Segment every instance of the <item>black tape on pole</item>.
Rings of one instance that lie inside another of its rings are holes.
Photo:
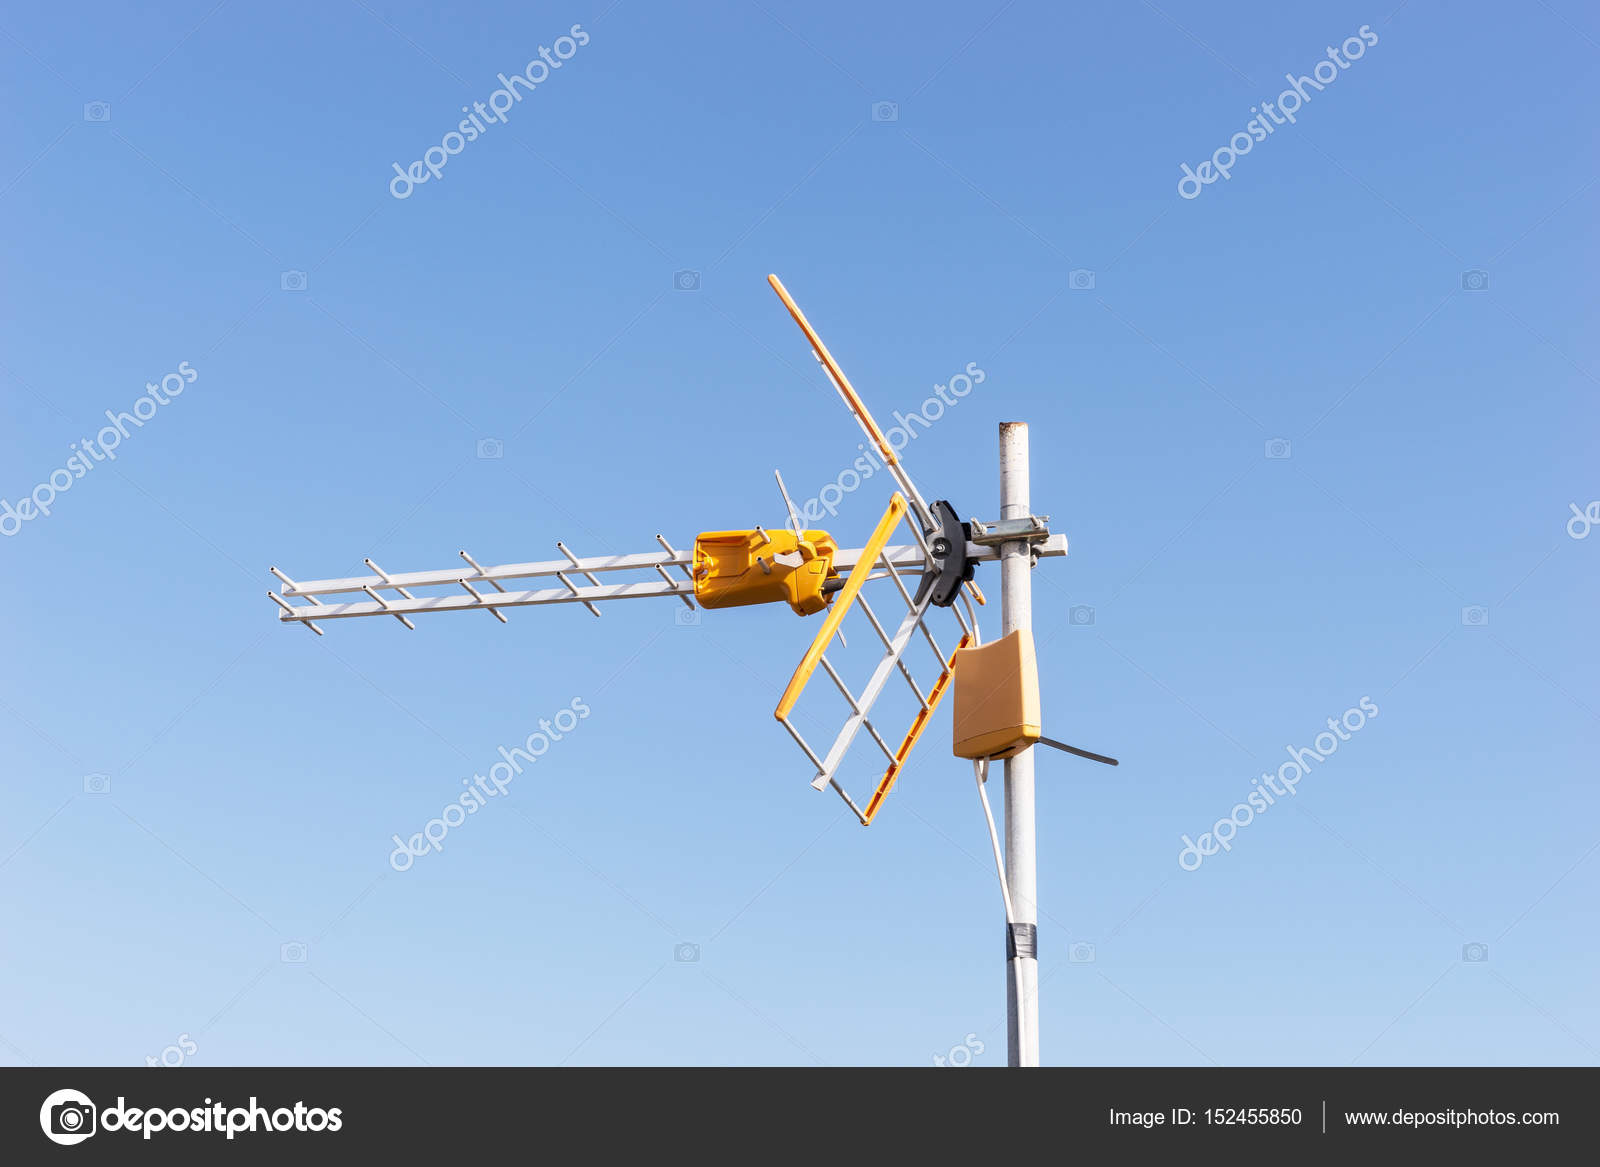
[[[1031,923],[1008,924],[1007,941],[1007,960],[1012,960],[1020,956],[1037,960],[1037,948],[1036,925]]]

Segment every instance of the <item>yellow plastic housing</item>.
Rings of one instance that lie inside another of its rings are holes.
[[[693,574],[695,598],[703,608],[710,609],[780,602],[788,603],[797,614],[808,615],[824,609],[829,603],[822,586],[833,573],[832,562],[838,548],[831,535],[821,530],[789,531],[742,530],[709,532],[698,535],[694,545]]]
[[[953,694],[953,751],[956,756],[971,759],[1009,758],[1040,740],[1042,723],[1035,648],[1031,633],[1019,630],[981,647],[960,649],[955,655]]]

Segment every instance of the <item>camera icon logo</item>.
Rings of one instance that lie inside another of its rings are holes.
[[[1096,286],[1096,273],[1088,269],[1074,269],[1069,274],[1069,286],[1073,291],[1093,290]]]
[[[484,438],[477,441],[476,448],[476,457],[481,460],[494,459],[502,459],[504,454],[504,441],[497,438]]]
[[[1072,945],[1069,950],[1069,963],[1094,963],[1097,956],[1094,943],[1084,942],[1079,942]]]
[[[284,942],[280,947],[280,960],[284,963],[305,963],[308,958],[308,948],[305,942],[298,941]]]
[[[1461,621],[1464,626],[1473,627],[1483,627],[1489,624],[1489,611],[1486,607],[1479,605],[1465,606],[1461,611]]]
[[[679,627],[698,627],[701,623],[701,617],[699,607],[691,608],[679,607],[674,610],[674,624]]]
[[[873,103],[871,107],[871,119],[875,122],[898,122],[899,110],[898,102],[879,101]]]
[[[289,270],[281,273],[280,280],[280,289],[287,292],[304,292],[307,288],[308,282],[307,273],[299,270]]]
[[[1482,269],[1470,269],[1462,273],[1461,282],[1463,290],[1470,291],[1480,291],[1487,290],[1489,286],[1489,273]]]
[[[1461,958],[1463,962],[1472,963],[1482,963],[1489,961],[1489,948],[1486,943],[1478,942],[1470,942],[1463,945]]]
[[[674,273],[673,285],[676,290],[685,291],[699,290],[701,285],[701,273],[695,270],[683,269]]]
[[[680,963],[697,963],[700,959],[700,944],[684,942],[677,944],[674,948],[674,961]]]
[[[94,101],[85,104],[83,108],[83,118],[84,122],[99,123],[109,122],[112,116],[110,103]]]
[[[1076,627],[1094,626],[1095,622],[1095,610],[1092,606],[1084,605],[1075,605],[1069,609],[1069,624]]]
[[[83,788],[85,793],[94,794],[106,794],[110,792],[111,786],[111,776],[101,773],[94,773],[83,776]]]
[[[1264,455],[1267,459],[1280,460],[1285,460],[1290,458],[1292,454],[1292,445],[1290,440],[1286,438],[1272,438],[1265,441]]]
[[[50,1093],[40,1108],[40,1125],[45,1136],[58,1145],[75,1145],[94,1135],[97,1129],[95,1104],[82,1091],[63,1089]]]

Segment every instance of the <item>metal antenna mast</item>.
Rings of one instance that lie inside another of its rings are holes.
[[[1034,756],[1031,745],[1004,761],[1004,808],[1006,872],[1016,920],[1007,929],[1007,960],[1021,963],[1018,970],[1007,969],[1008,1021],[1008,1065],[1026,1067],[1039,1066],[1037,931]],[[1029,519],[1029,448],[1026,422],[1001,423],[999,434],[1001,521]],[[1005,635],[1020,631],[1031,640],[1032,622],[1031,572],[1033,564],[1032,544],[1022,540],[1001,544],[1002,626]],[[1018,1003],[1019,989],[1025,1001]]]

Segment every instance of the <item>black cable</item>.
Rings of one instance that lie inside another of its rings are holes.
[[[1045,737],[1039,737],[1039,744],[1043,744],[1089,760],[1113,766],[1119,765],[1119,761],[1114,758],[1094,753]]]

